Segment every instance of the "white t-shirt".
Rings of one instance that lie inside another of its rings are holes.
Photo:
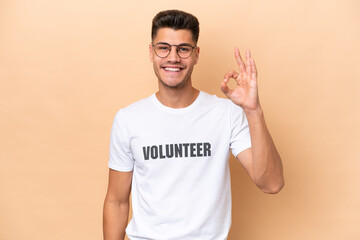
[[[229,100],[210,95],[204,92],[200,92],[196,100],[189,106],[185,108],[175,109],[164,106],[158,100],[154,94],[120,110],[116,115],[113,124],[111,134],[109,168],[119,171],[133,171],[132,188],[132,201],[133,217],[125,230],[130,240],[223,240],[227,238],[231,223],[231,194],[229,164],[229,148],[236,157],[241,151],[251,147],[251,143],[247,119],[242,109],[234,104]]]

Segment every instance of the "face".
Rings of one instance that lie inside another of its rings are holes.
[[[176,46],[172,46],[170,53],[167,57],[163,58],[158,57],[155,53],[153,48],[150,43],[149,48],[150,60],[153,64],[154,71],[161,84],[166,87],[171,88],[179,88],[183,87],[187,84],[191,84],[191,75],[194,67],[197,63],[199,54],[199,48],[195,48],[192,53],[190,57],[183,59],[179,57],[176,51]],[[194,46],[196,45],[192,39],[192,34],[190,30],[174,30],[170,28],[160,28],[157,32],[156,38],[152,40],[154,45],[160,42],[167,43],[171,45],[188,44]]]

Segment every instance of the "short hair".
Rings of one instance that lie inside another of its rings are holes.
[[[190,30],[192,34],[192,38],[195,43],[197,43],[199,35],[199,22],[197,18],[191,14],[183,11],[177,10],[165,10],[167,11],[162,11],[157,14],[153,19],[152,24],[152,30],[151,34],[152,40],[156,37],[157,33],[157,31],[161,28],[171,28],[174,30],[179,30],[183,29]]]

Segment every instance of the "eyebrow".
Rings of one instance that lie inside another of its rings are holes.
[[[170,44],[166,42],[159,42],[153,45],[160,44],[164,44],[176,46],[191,46],[192,48],[192,45],[188,43],[173,44]]]

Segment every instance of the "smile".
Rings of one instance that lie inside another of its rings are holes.
[[[164,67],[162,68],[166,71],[174,72],[178,72],[182,70],[182,68],[170,67]]]

